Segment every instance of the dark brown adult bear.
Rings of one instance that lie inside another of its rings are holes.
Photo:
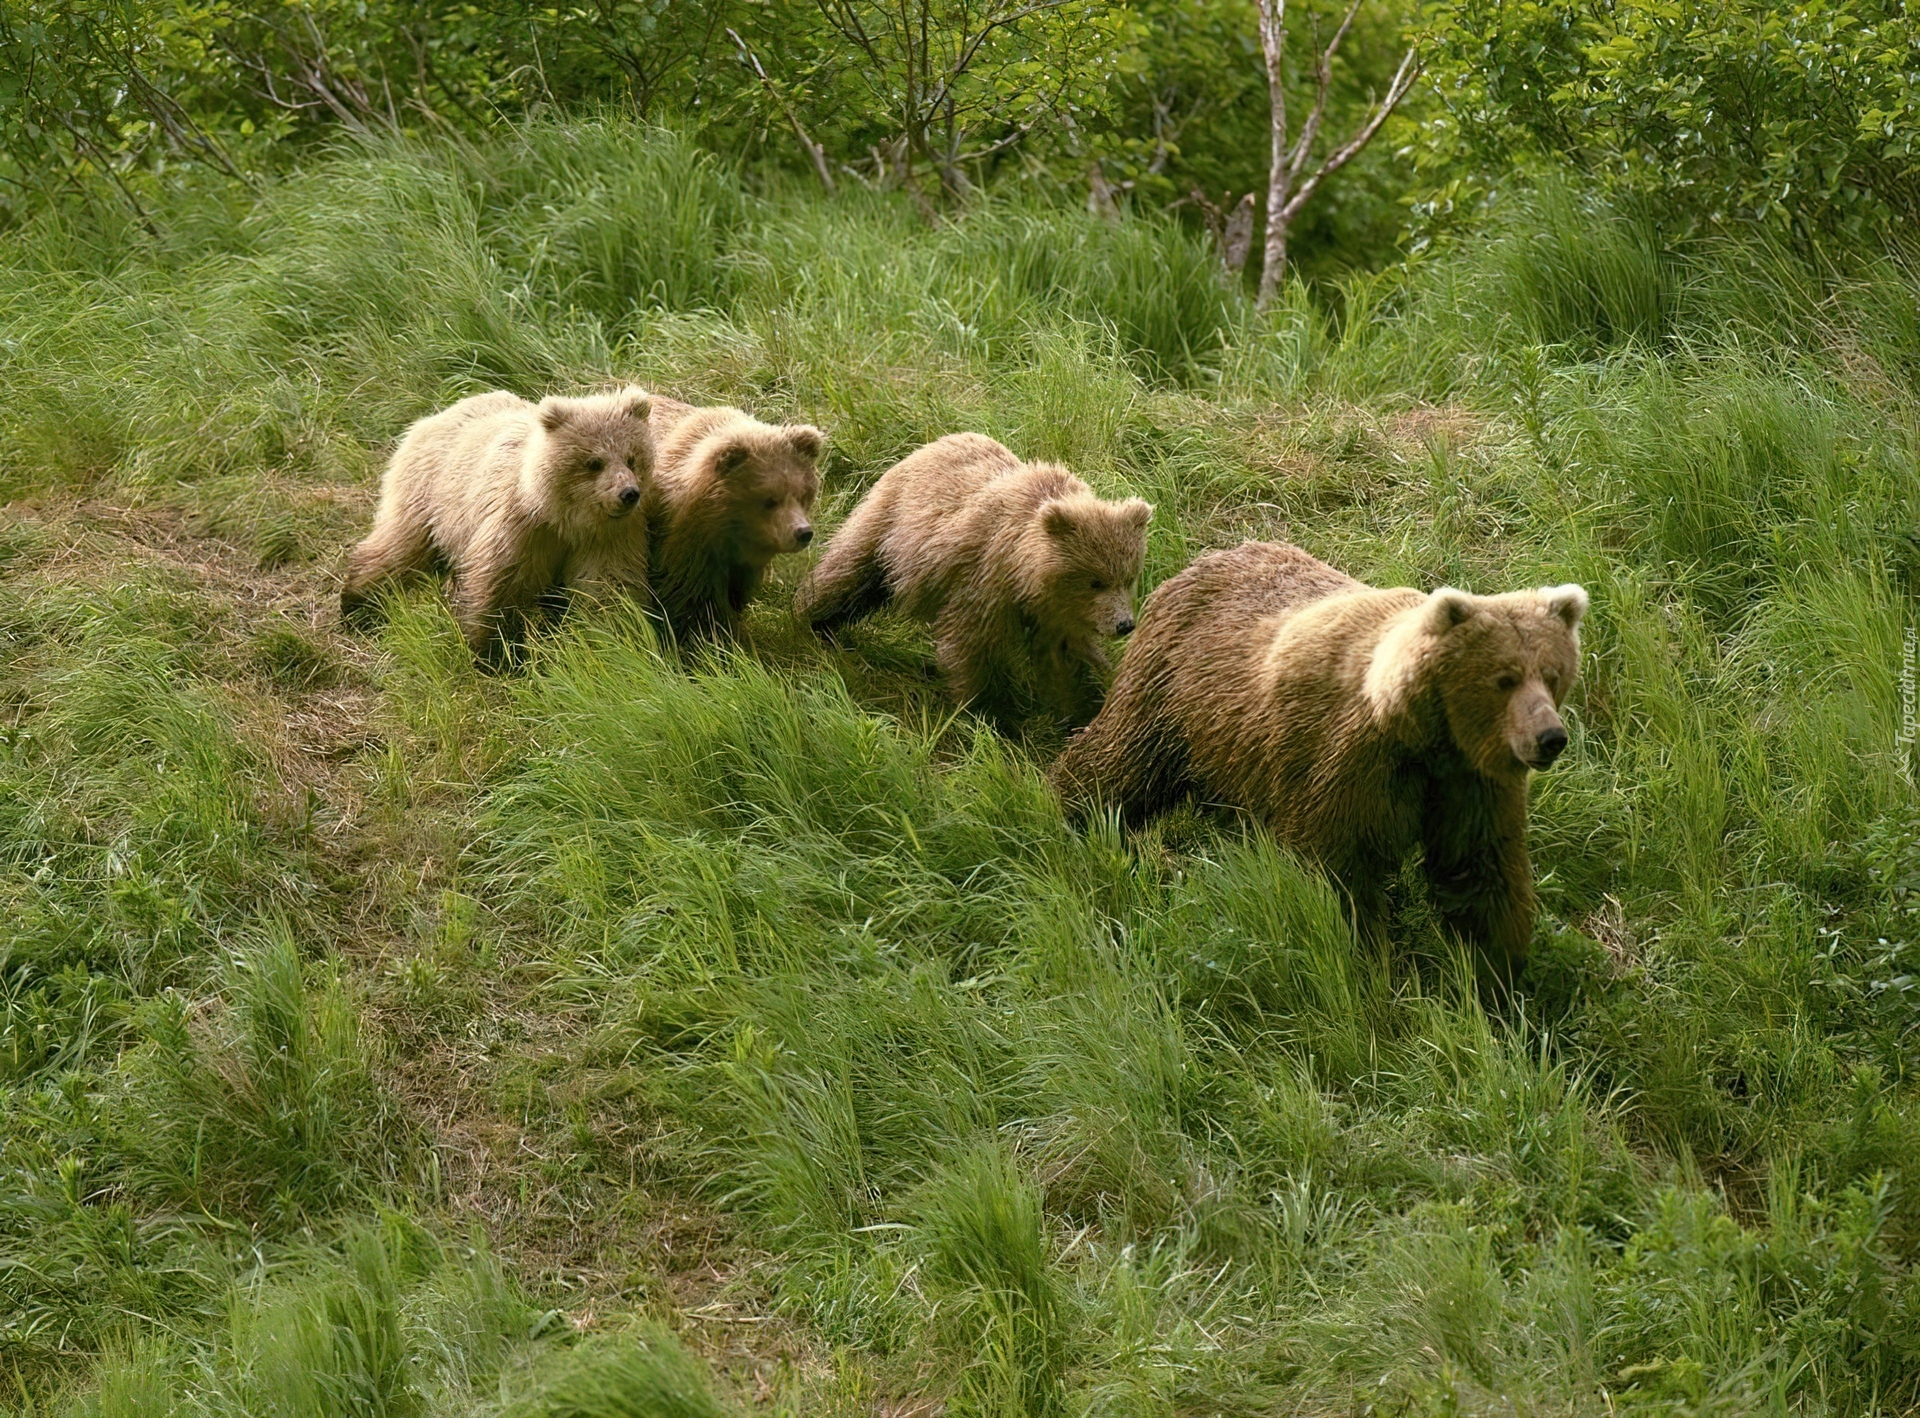
[[[1100,641],[1133,630],[1132,592],[1140,572],[1152,506],[1137,498],[1106,502],[1066,469],[1049,463],[1026,464],[1000,443],[979,434],[954,434],[924,446],[885,473],[842,526],[795,596],[795,615],[823,636],[894,601],[906,614],[932,625],[938,661],[954,699],[1009,718],[1031,701],[1071,725],[1084,724],[1098,705],[1107,663]]]
[[[1249,543],[1204,556],[1152,593],[1101,713],[1069,745],[1050,771],[1053,784],[1075,808],[1106,803],[1134,822],[1189,795],[1253,812],[1287,845],[1324,865],[1349,893],[1363,928],[1377,930],[1384,907],[1383,885],[1414,846],[1422,846],[1436,905],[1449,925],[1470,940],[1517,961],[1528,950],[1535,902],[1525,839],[1528,773],[1551,765],[1569,740],[1557,709],[1578,674],[1578,631],[1589,597],[1577,584],[1482,597],[1457,590],[1372,589],[1290,545]]]

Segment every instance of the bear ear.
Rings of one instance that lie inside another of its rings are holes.
[[[820,455],[824,441],[824,433],[812,425],[789,425],[785,431],[788,441],[797,454],[808,461],[816,461]]]
[[[1155,508],[1149,503],[1139,498],[1128,498],[1121,505],[1121,512],[1124,519],[1138,529],[1144,529],[1150,522]]]
[[[748,463],[751,457],[751,450],[744,442],[730,441],[721,447],[715,459],[715,468],[718,475],[728,477],[739,473]]]
[[[536,411],[542,427],[549,431],[556,430],[568,420],[570,413],[569,401],[555,396],[548,396],[539,403]]]
[[[1569,583],[1562,585],[1542,588],[1541,593],[1549,613],[1561,619],[1570,630],[1577,630],[1589,608],[1590,600],[1587,592],[1580,585]]]
[[[643,421],[649,418],[653,404],[652,395],[646,391],[639,389],[631,389],[628,394],[625,410],[628,417],[636,421]]]
[[[1042,528],[1048,535],[1057,539],[1070,535],[1075,529],[1075,521],[1071,509],[1061,499],[1050,499],[1042,504],[1038,510],[1038,515]]]
[[[1441,587],[1432,592],[1427,599],[1423,617],[1423,627],[1431,635],[1442,636],[1474,615],[1473,597],[1468,593],[1451,587]]]

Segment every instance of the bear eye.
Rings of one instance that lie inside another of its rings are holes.
[[[1500,675],[1497,681],[1497,687],[1502,690],[1511,690],[1518,686],[1520,681],[1518,676],[1511,673]]]
[[[605,470],[606,463],[603,458],[597,456],[587,459],[585,466],[588,473],[597,474]]]
[[[776,498],[768,498],[764,500],[764,509],[770,511],[776,509],[780,501]]]
[[[1091,588],[1095,593],[1103,592],[1108,588],[1107,583],[1103,580],[1096,578],[1091,581]]]

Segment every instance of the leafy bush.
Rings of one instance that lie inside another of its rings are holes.
[[[1440,153],[1466,159],[1490,177],[1508,173],[1517,157],[1570,164],[1615,191],[1640,197],[1671,238],[1746,224],[1774,227],[1805,241],[1824,236],[1882,236],[1920,222],[1920,86],[1914,79],[1915,20],[1904,0],[1729,0],[1642,0],[1596,8],[1561,0],[1443,0],[1427,12],[1430,71],[1444,113],[1429,128]]]

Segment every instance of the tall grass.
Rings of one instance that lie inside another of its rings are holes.
[[[465,1225],[433,1179],[447,1057],[460,1058],[460,1103],[511,1118],[513,1184],[491,1197],[502,1253],[540,1252],[526,1197],[570,1186],[570,1217],[621,1211],[635,1188],[724,1221],[757,1258],[755,1300],[814,1353],[759,1395],[791,1412],[862,1412],[931,1396],[957,1414],[1393,1411],[1904,1412],[1920,1401],[1915,817],[1899,684],[1920,574],[1914,285],[1894,264],[1814,274],[1764,250],[1670,251],[1640,218],[1544,190],[1486,234],[1406,268],[1252,312],[1179,226],[1140,216],[1111,225],[1005,195],[930,230],[903,200],[771,188],[676,135],[611,121],[535,125],[478,148],[395,142],[332,153],[240,206],[184,190],[156,242],[51,212],[0,253],[0,467],[33,506],[0,539],[7,722],[0,765],[0,1266],[0,1346],[32,1401],[111,1411],[721,1413],[751,1400],[666,1331],[675,1288],[636,1283],[571,1347],[544,1303],[592,1308],[550,1270],[525,1300],[496,1262],[449,1242]],[[1245,825],[1189,809],[1139,834],[1066,827],[1038,772],[1050,741],[1007,742],[939,701],[923,635],[883,617],[826,651],[787,623],[781,569],[740,650],[680,660],[621,615],[573,617],[510,682],[478,681],[434,596],[407,600],[374,646],[263,618],[214,576],[165,567],[128,528],[217,537],[261,587],[321,604],[388,442],[411,417],[481,386],[536,392],[617,377],[826,425],[829,520],[917,441],[969,426],[1156,502],[1148,582],[1238,537],[1284,535],[1371,581],[1490,590],[1579,579],[1595,597],[1565,762],[1535,784],[1532,833],[1544,913],[1522,988],[1492,1014],[1408,876],[1391,943],[1362,947],[1327,882]],[[288,751],[272,726],[323,711],[365,721],[324,770]]]

